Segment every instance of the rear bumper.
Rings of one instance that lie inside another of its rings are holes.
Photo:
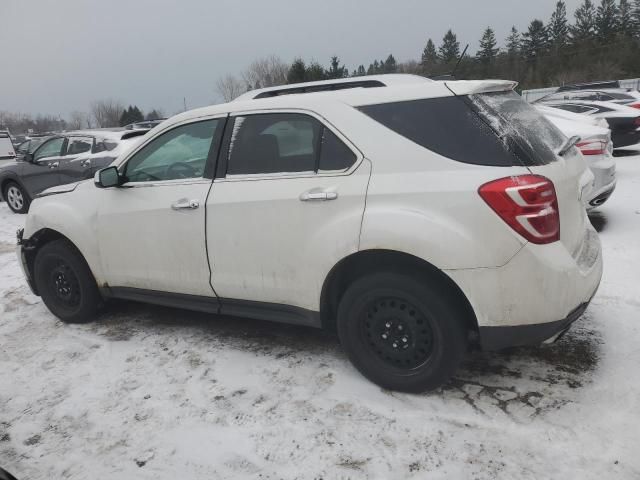
[[[564,329],[582,313],[597,290],[602,276],[602,261],[600,241],[595,231],[589,224],[581,243],[575,252],[569,252],[561,242],[544,245],[527,244],[504,266],[495,268],[452,270],[446,272],[465,294],[475,313],[479,328],[481,345],[489,349],[540,343]]]
[[[552,322],[537,324],[517,326],[495,327],[480,327],[479,331],[480,335],[480,342],[483,350],[498,350],[510,347],[519,346],[536,345],[550,339],[557,339],[562,334],[567,331],[574,322],[580,318],[588,306],[589,302],[585,302],[574,309],[566,318]]]
[[[604,186],[599,189],[592,192],[591,197],[589,201],[589,205],[588,209],[597,207],[601,205],[606,202],[611,195],[615,189],[616,185],[616,181],[614,181],[610,184]]]

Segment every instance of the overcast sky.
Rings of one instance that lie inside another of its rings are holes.
[[[215,80],[228,73],[238,73],[258,57],[275,53],[288,63],[296,56],[317,60],[326,65],[332,55],[337,55],[350,69],[393,54],[398,61],[418,59],[429,36],[438,45],[447,29],[452,28],[463,45],[470,42],[470,53],[475,53],[482,30],[491,25],[501,44],[513,24],[522,31],[534,17],[547,22],[557,0],[324,0],[317,2],[298,0],[38,0],[0,0],[0,110],[67,115],[73,110],[88,111],[90,103],[95,99],[114,98],[125,104],[136,104],[145,111],[159,107],[168,115],[181,110],[184,96],[188,109],[218,102]],[[581,0],[567,0],[569,18]]]

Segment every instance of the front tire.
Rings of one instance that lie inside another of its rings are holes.
[[[467,335],[462,316],[453,296],[443,287],[429,284],[421,278],[406,274],[388,272],[369,275],[356,280],[348,288],[341,300],[338,308],[337,323],[339,338],[352,363],[366,377],[383,388],[409,392],[422,392],[439,387],[450,378],[466,353]]]
[[[5,187],[3,193],[3,197],[11,210],[15,213],[23,214],[28,212],[29,207],[31,200],[28,194],[21,185],[15,182],[9,182]]]
[[[83,258],[73,246],[67,240],[58,240],[45,244],[37,253],[34,264],[34,278],[36,286],[45,304],[54,315],[64,322],[69,323],[83,323],[91,320],[95,317],[101,302],[101,298],[91,271]]]

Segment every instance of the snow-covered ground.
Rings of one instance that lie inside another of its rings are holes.
[[[14,255],[15,231],[25,220],[0,203],[0,464],[22,479],[159,478],[219,479],[230,478],[312,478],[457,479],[640,478],[640,156],[618,159],[619,189],[592,219],[601,231],[605,261],[604,280],[585,317],[557,344],[496,354],[473,353],[448,387],[431,394],[413,395],[384,391],[362,378],[348,362],[334,337],[314,330],[241,319],[217,318],[185,311],[128,303],[113,305],[96,323],[72,327],[57,321],[27,288]]]

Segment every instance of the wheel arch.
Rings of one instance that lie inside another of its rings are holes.
[[[36,256],[39,250],[45,245],[57,240],[64,240],[70,245],[83,260],[86,264],[87,262],[85,257],[77,246],[69,238],[58,231],[50,228],[42,228],[34,233],[25,243],[24,253],[26,262],[26,268],[28,269],[30,278],[34,278],[34,265]],[[33,284],[34,291],[36,289],[35,282]],[[39,294],[36,290],[34,294]]]
[[[4,197],[4,192],[7,187],[9,183],[15,183],[23,189],[30,198],[31,196],[29,191],[22,182],[17,175],[13,175],[8,175],[0,179],[0,200],[7,201]]]
[[[365,275],[381,271],[394,271],[400,273],[406,273],[428,279],[429,282],[435,282],[456,298],[467,329],[475,336],[478,332],[478,322],[474,311],[467,297],[457,284],[443,271],[427,261],[413,255],[399,251],[382,249],[373,249],[356,252],[342,259],[331,269],[324,282],[321,290],[320,307],[320,313],[323,328],[334,330],[335,326],[337,308],[344,292],[349,284],[355,280]]]

